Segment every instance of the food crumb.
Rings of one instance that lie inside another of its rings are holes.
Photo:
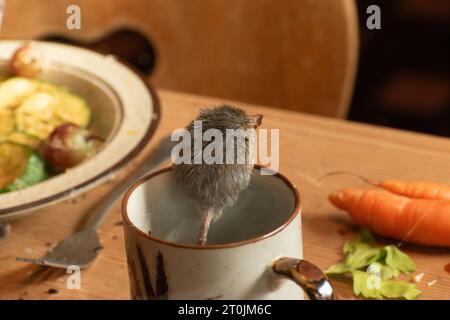
[[[336,231],[342,236],[344,236],[348,234],[352,233],[352,230],[351,230],[347,228],[340,228]]]
[[[436,284],[437,280],[433,280],[427,283],[428,288],[429,287],[434,286],[432,285]]]
[[[27,290],[26,292],[25,290],[23,293],[19,295],[18,300],[25,300],[24,297],[25,296],[29,295],[28,294]]]
[[[424,277],[424,273],[420,273],[413,276],[413,281],[417,283],[419,283],[422,279]]]
[[[114,226],[122,226],[123,225],[123,221],[121,220],[116,222],[115,221]]]
[[[125,132],[130,136],[137,136],[138,134],[139,133],[135,130],[132,130],[130,129]]]
[[[0,223],[0,240],[3,239],[4,239],[10,234],[11,230],[11,225],[8,223]]]
[[[112,240],[116,240],[117,238],[116,234],[115,236],[114,234],[112,237]]]
[[[48,294],[57,294],[59,291],[57,289],[53,288],[49,288],[47,291]]]

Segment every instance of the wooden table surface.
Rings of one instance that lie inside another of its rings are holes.
[[[304,257],[324,269],[341,259],[341,249],[345,239],[351,237],[352,225],[346,214],[332,207],[327,200],[327,194],[338,189],[351,186],[368,186],[355,177],[347,175],[330,177],[318,183],[317,179],[330,171],[341,170],[351,171],[375,179],[428,180],[445,183],[450,183],[450,139],[441,138],[331,119],[326,119],[278,109],[235,103],[251,113],[264,113],[263,128],[280,128],[280,171],[292,180],[300,189],[303,202]],[[176,128],[184,127],[197,113],[199,108],[219,104],[222,100],[162,90],[158,90],[162,112],[161,122],[155,137],[140,156],[127,166],[111,181],[96,189],[13,222],[11,236],[0,242],[0,299],[129,299],[128,279],[119,201],[99,230],[99,234],[104,248],[95,263],[81,273],[81,289],[67,289],[66,282],[69,275],[63,270],[47,269],[15,261],[15,257],[38,257],[45,253],[50,247],[82,226],[89,217],[85,213],[98,201],[141,161],[143,157],[154,149],[159,139]],[[450,263],[450,250],[426,248],[403,244],[402,248],[413,258],[417,265],[417,273],[425,273],[418,286],[423,292],[422,299],[450,299],[450,274],[445,271],[444,266]],[[350,284],[334,281],[335,289],[342,298],[353,298]],[[56,289],[58,293],[48,294],[49,288]],[[382,243],[387,243],[387,239],[378,239]]]

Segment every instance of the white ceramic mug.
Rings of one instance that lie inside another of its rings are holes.
[[[301,216],[300,196],[295,186],[286,178],[280,174],[271,175],[260,175],[260,167],[256,166],[248,189],[242,193],[237,203],[231,208],[226,209],[221,218],[210,226],[207,246],[200,246],[196,244],[200,218],[196,204],[174,182],[171,167],[154,172],[141,180],[129,189],[124,197],[122,205],[131,296],[134,299],[303,299],[303,288],[310,298],[329,299],[333,298],[331,285],[320,270],[302,259]],[[290,278],[295,281],[289,281],[285,278]]]

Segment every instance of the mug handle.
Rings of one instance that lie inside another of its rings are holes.
[[[332,285],[324,273],[315,265],[305,260],[283,257],[275,261],[272,266],[272,270],[277,274],[286,276],[300,286],[305,292],[311,300],[336,300],[336,295]]]

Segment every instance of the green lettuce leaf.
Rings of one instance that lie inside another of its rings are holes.
[[[31,152],[26,166],[23,174],[10,184],[3,188],[0,188],[0,194],[18,190],[31,186],[40,182],[48,178],[46,171],[44,162],[35,152]]]
[[[390,267],[382,264],[378,262],[375,262],[368,266],[367,271],[369,273],[376,274],[378,275],[384,280],[395,278],[400,274],[399,270]]]
[[[384,297],[389,298],[404,298],[408,300],[412,300],[416,298],[421,295],[421,292],[414,284],[403,281],[393,280],[384,280],[382,282],[381,293]]]
[[[370,232],[369,230],[363,228],[360,231],[351,241],[347,241],[343,247],[343,251],[344,255],[346,255],[354,251],[358,247],[365,247],[369,248],[372,244],[374,244],[375,240],[373,236]]]
[[[377,275],[362,271],[353,271],[353,291],[356,296],[361,295],[366,298],[376,299],[391,298],[396,299],[403,298],[409,300],[417,298],[421,293],[421,291],[417,289],[415,285],[407,282],[395,280],[384,280]]]
[[[361,246],[357,246],[353,252],[352,252],[346,257],[345,262],[346,265],[351,267],[352,270],[362,268],[367,266],[377,261],[385,255],[385,253],[383,249]]]
[[[352,271],[352,270],[351,266],[346,265],[345,262],[340,262],[331,266],[327,269],[325,270],[325,274],[330,275],[341,275]]]
[[[383,248],[386,250],[386,257],[385,259],[386,265],[403,273],[408,273],[415,270],[415,265],[414,261],[394,245],[390,245]]]
[[[381,278],[363,271],[359,271],[355,270],[353,273],[353,291],[356,296],[360,296],[361,295],[366,298],[378,299],[382,299],[381,288]]]
[[[334,277],[339,276],[352,277],[353,281],[353,290],[355,295],[373,299],[394,298],[414,299],[421,294],[415,285],[404,281],[394,280],[398,277],[400,273],[408,273],[415,270],[415,265],[414,261],[394,245],[390,245],[382,247],[374,247],[375,241],[369,230],[362,229],[360,233],[351,240],[346,242],[343,249],[344,257],[343,261],[329,267],[325,272],[328,275]]]
[[[366,267],[377,261],[384,255],[384,251],[381,249],[373,248],[364,246],[360,246],[356,245],[352,252],[349,253],[345,259],[345,260],[329,267],[325,272],[327,274],[342,274],[350,272]]]

